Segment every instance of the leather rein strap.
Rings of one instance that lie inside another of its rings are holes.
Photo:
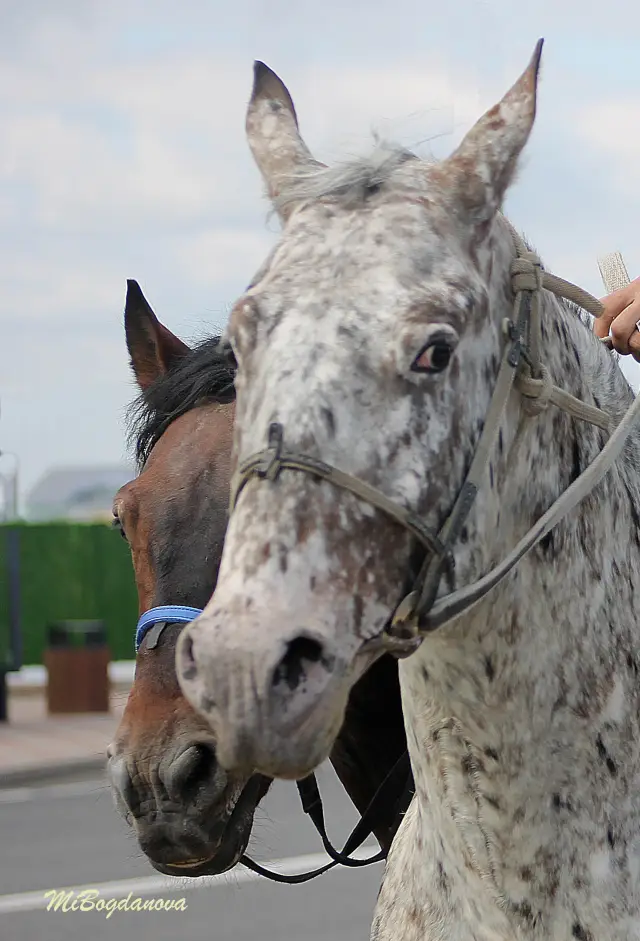
[[[355,858],[351,855],[359,849],[384,816],[388,814],[390,805],[396,799],[398,817],[406,811],[413,795],[413,779],[408,752],[405,750],[379,786],[368,806],[348,838],[341,852],[335,850],[326,832],[323,807],[315,775],[311,775],[296,783],[304,811],[308,814],[321,838],[325,850],[331,858],[330,862],[319,868],[302,874],[285,875],[266,869],[244,855],[240,858],[240,862],[251,870],[273,881],[288,884],[301,884],[323,874],[338,865],[354,868],[370,865],[386,859],[388,850],[384,849],[367,858]]]
[[[398,657],[409,656],[420,645],[422,637],[471,609],[487,595],[543,537],[598,485],[617,459],[640,414],[640,395],[630,406],[617,427],[608,414],[554,385],[541,359],[541,296],[543,289],[572,302],[597,317],[604,310],[600,301],[580,288],[543,270],[539,256],[530,250],[506,220],[511,232],[516,253],[510,270],[514,295],[513,316],[503,324],[505,339],[502,358],[484,425],[470,468],[453,507],[439,533],[432,531],[417,515],[394,502],[375,487],[316,458],[285,450],[282,425],[274,423],[269,426],[268,447],[244,461],[238,468],[231,489],[230,513],[234,510],[243,488],[254,477],[274,482],[283,469],[298,470],[348,491],[387,515],[408,530],[427,549],[425,561],[410,593],[400,601],[383,633],[368,643],[381,646]],[[536,415],[552,404],[568,413],[571,417],[594,424],[611,435],[596,458],[561,495],[501,562],[471,585],[453,591],[453,549],[485,477],[508,400],[514,387],[522,394],[524,415]],[[451,592],[436,600],[443,573],[448,576]]]
[[[321,875],[338,865],[355,868],[373,864],[386,858],[387,849],[365,858],[355,858],[351,855],[359,848],[388,814],[395,798],[397,806],[397,815],[405,812],[413,794],[413,779],[408,752],[405,750],[385,777],[340,852],[335,849],[327,835],[322,801],[315,774],[296,782],[304,813],[308,814],[321,838],[323,846],[332,861],[317,869],[303,874],[286,875],[266,869],[246,855],[242,855],[239,861],[247,868],[272,881],[290,884],[301,884]],[[188,624],[202,613],[202,609],[181,605],[161,605],[148,610],[140,616],[136,630],[135,643],[136,654],[145,638],[147,648],[152,649],[156,647],[165,628],[172,623]]]

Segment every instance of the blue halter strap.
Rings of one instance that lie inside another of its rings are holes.
[[[162,605],[150,609],[141,615],[137,625],[135,639],[135,648],[136,654],[145,636],[154,625],[159,624],[181,623],[185,624],[189,623],[202,613],[202,609],[181,605]]]

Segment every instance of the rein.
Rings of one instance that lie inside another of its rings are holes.
[[[472,609],[603,479],[618,457],[640,413],[640,395],[632,403],[617,426],[607,412],[586,403],[553,384],[549,373],[541,359],[541,294],[544,289],[576,304],[596,317],[604,311],[601,302],[577,286],[544,271],[539,255],[529,250],[507,220],[516,254],[511,266],[511,279],[514,295],[513,316],[503,322],[504,347],[500,366],[482,432],[469,470],[452,509],[438,533],[432,530],[414,513],[391,500],[377,488],[314,457],[285,450],[282,424],[270,424],[267,448],[240,463],[231,487],[230,512],[234,511],[243,488],[254,477],[275,482],[283,469],[297,470],[351,492],[400,524],[426,547],[426,558],[410,593],[401,600],[380,635],[368,642],[400,657],[408,656],[419,646],[424,636]],[[523,398],[523,413],[532,418],[552,404],[576,419],[592,423],[611,435],[599,454],[559,497],[500,563],[471,585],[453,590],[453,547],[459,537],[486,474],[509,396],[514,387]],[[443,574],[447,576],[450,592],[436,600]]]
[[[322,799],[314,773],[296,783],[303,810],[310,818],[320,836],[323,846],[331,861],[318,869],[295,875],[285,875],[266,869],[245,854],[241,856],[239,862],[252,871],[275,882],[290,884],[301,884],[323,874],[338,865],[354,868],[369,865],[384,860],[388,852],[384,849],[373,855],[365,858],[354,858],[352,854],[358,850],[375,829],[393,800],[397,799],[397,813],[403,813],[407,809],[413,793],[413,779],[408,753],[406,749],[385,777],[350,835],[341,851],[336,850],[327,836]],[[150,609],[141,615],[136,628],[135,643],[136,655],[145,637],[147,649],[152,649],[156,647],[165,628],[172,623],[188,624],[202,613],[202,609],[181,605],[162,605]]]

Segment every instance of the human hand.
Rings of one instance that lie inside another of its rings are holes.
[[[595,320],[594,331],[599,338],[606,338],[611,332],[612,346],[617,352],[623,355],[631,354],[640,363],[640,277],[621,289],[601,299],[604,306],[604,312]]]

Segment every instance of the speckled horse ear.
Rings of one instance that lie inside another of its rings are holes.
[[[315,161],[299,133],[297,116],[290,93],[279,77],[264,63],[257,60],[254,64],[254,84],[247,111],[246,122],[247,139],[254,158],[267,187],[267,192],[284,223],[296,206],[290,201],[281,207],[278,202],[283,183],[291,181],[308,170],[320,169],[323,165]]]
[[[466,135],[456,151],[431,174],[432,178],[440,177],[445,191],[459,213],[464,214],[471,223],[482,223],[493,217],[501,205],[507,190],[515,176],[518,157],[528,140],[535,120],[538,79],[543,43],[540,39],[525,71],[501,100],[481,117]]]

